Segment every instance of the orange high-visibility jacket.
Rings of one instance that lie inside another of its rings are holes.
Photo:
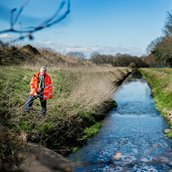
[[[45,76],[44,81],[45,85],[43,97],[44,100],[51,99],[52,97],[52,92],[53,92],[51,79],[49,75],[46,73],[45,72]],[[31,90],[30,95],[34,95],[34,92],[35,94],[38,90],[39,84],[38,86],[40,72],[39,72],[33,76],[31,80],[30,85]]]

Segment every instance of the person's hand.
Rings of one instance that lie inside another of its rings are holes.
[[[41,92],[43,90],[40,88],[38,88],[38,92]]]
[[[33,95],[36,96],[38,95],[36,91]]]

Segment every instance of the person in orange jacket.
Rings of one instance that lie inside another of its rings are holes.
[[[47,99],[51,99],[53,96],[52,94],[53,92],[51,78],[47,73],[46,74],[47,68],[44,66],[40,68],[40,72],[36,73],[32,78],[30,83],[30,87],[31,89],[30,94],[25,104],[25,110],[26,112],[30,112],[30,109],[32,105],[34,100],[38,98],[40,99],[41,107],[42,107],[41,111],[41,115],[43,116],[46,115],[47,107],[46,108],[47,100]]]

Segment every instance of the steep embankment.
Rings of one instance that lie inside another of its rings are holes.
[[[141,69],[141,71],[148,82],[150,84],[157,109],[159,110],[164,117],[166,117],[169,122],[171,130],[172,128],[172,69],[170,68],[161,68],[163,69],[157,68],[148,69],[144,68],[146,69]],[[172,131],[168,130],[171,131],[167,133],[168,136],[172,138]]]
[[[56,52],[50,49],[40,48],[38,49],[30,45],[26,45],[21,47],[17,46],[11,46],[4,44],[3,45],[0,41],[0,66],[3,65],[3,66],[16,65],[24,66],[24,65],[29,67],[32,66],[40,66],[41,64],[53,67],[56,66],[64,66],[68,67],[75,66],[88,66],[93,65],[89,60],[77,58],[73,56],[69,55],[64,55]]]
[[[24,113],[24,104],[29,92],[29,83],[32,76],[40,67],[34,68],[30,66],[24,67],[1,66],[0,71],[1,75],[0,82],[1,88],[0,92],[1,96],[0,105],[0,116],[3,121],[3,125],[9,128],[8,135],[12,135],[14,139],[13,133],[22,143],[30,142],[43,145],[63,155],[66,155],[72,151],[74,151],[86,141],[90,137],[96,133],[101,126],[98,122],[105,116],[106,112],[115,106],[115,103],[112,99],[112,94],[123,79],[131,73],[132,69],[126,68],[102,67],[59,68],[54,67],[48,69],[48,72],[52,78],[54,93],[54,98],[48,101],[48,112],[46,118],[39,118],[39,113],[41,108],[39,100],[35,100],[31,113]],[[2,162],[6,162],[6,158],[7,154],[10,155],[11,161],[17,157],[13,157],[13,149],[10,148],[11,143],[12,144],[19,148],[18,143],[20,142],[11,141],[10,136],[4,144],[4,138],[0,144],[1,150],[8,141],[10,143],[6,146],[4,151],[1,152]],[[18,161],[20,162],[20,157]]]

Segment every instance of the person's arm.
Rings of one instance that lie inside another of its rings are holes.
[[[49,76],[49,88],[48,86],[49,92],[49,97],[50,99],[53,98],[53,90],[51,78]]]
[[[31,88],[30,95],[37,95],[37,88],[35,86],[35,75],[34,75],[31,80],[30,85],[30,90]]]

